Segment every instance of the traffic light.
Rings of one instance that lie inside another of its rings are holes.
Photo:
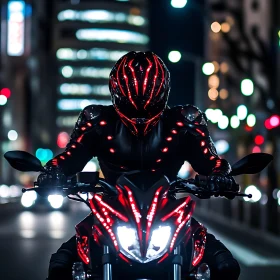
[[[68,133],[66,132],[60,132],[58,135],[57,140],[57,144],[59,148],[65,148],[68,143],[70,138]]]

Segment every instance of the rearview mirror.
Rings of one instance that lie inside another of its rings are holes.
[[[242,174],[255,174],[260,172],[273,160],[273,156],[269,154],[263,153],[254,153],[246,156],[234,164],[232,166],[232,172],[228,175],[234,176]]]
[[[27,152],[23,151],[9,151],[4,154],[5,158],[14,169],[25,172],[32,171],[37,171],[35,172],[44,171],[44,169],[39,159]]]

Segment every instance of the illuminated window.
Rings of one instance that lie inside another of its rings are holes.
[[[97,60],[116,61],[122,56],[129,52],[130,51],[110,50],[103,48],[93,48],[88,50],[82,49],[80,49],[60,48],[59,50],[58,48],[56,55],[58,59],[63,60],[70,60],[74,61],[79,60]]]
[[[57,106],[59,110],[64,111],[81,110],[85,108],[86,106],[94,104],[97,105],[110,105],[112,104],[111,100],[105,100],[87,99],[62,99],[58,101]]]
[[[145,25],[148,21],[143,17],[139,15],[129,15],[124,13],[118,12],[110,12],[106,10],[92,10],[80,11],[72,10],[68,9],[70,10],[65,10],[60,12],[57,17],[59,21],[67,21],[65,20],[74,21],[81,21],[93,23],[108,23],[112,22],[112,23],[116,22],[125,23],[123,22],[130,24],[130,25],[141,26]]]
[[[87,84],[63,83],[65,84],[60,85],[60,86],[59,90],[62,95],[88,95],[93,94],[103,96],[109,96],[110,94],[109,90],[108,85],[94,85],[94,86]]]
[[[79,40],[92,41],[104,41],[108,42],[127,43],[141,44],[146,45],[149,41],[149,40],[148,36],[137,32],[125,30],[103,29],[91,28],[93,29],[80,29],[76,32],[76,36]]]
[[[77,67],[65,66],[61,68],[61,73],[65,78],[82,77],[99,78],[103,78],[108,79],[111,71],[111,68],[106,68],[86,67]]]
[[[78,114],[75,116],[60,116],[56,119],[56,123],[58,127],[74,127],[75,124],[78,118]]]

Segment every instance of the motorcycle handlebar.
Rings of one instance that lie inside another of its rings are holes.
[[[62,193],[67,196],[68,195],[74,195],[80,192],[100,192],[106,190],[114,194],[117,194],[117,190],[100,177],[97,183],[76,183],[74,186],[71,184],[63,186],[51,187],[39,187],[35,181],[34,186],[36,187],[25,189],[27,188],[23,188],[22,191],[24,193],[28,191],[38,191],[39,188],[45,191],[55,192]],[[252,194],[247,194],[228,191],[221,192],[213,191],[208,190],[199,186],[199,182],[192,178],[190,179],[180,179],[173,182],[169,185],[173,186],[177,184],[176,189],[177,193],[182,192],[189,193],[201,198],[208,198],[212,196],[221,196],[232,195],[236,196],[252,198]],[[97,184],[101,185],[101,188],[96,186]]]
[[[195,195],[199,197],[203,197],[207,198],[211,196],[221,196],[232,195],[236,196],[252,198],[252,196],[251,194],[239,193],[240,192],[226,191],[220,192],[208,190],[199,186],[199,182],[192,178],[190,179],[180,179],[171,183],[171,185],[178,184],[181,186],[181,190]]]

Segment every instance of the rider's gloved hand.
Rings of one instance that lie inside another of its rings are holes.
[[[199,181],[199,185],[204,188],[212,192],[216,192],[218,197],[218,195],[219,195],[227,197],[229,199],[233,199],[236,195],[228,193],[226,192],[234,192],[234,193],[239,191],[239,185],[237,184],[232,176],[222,174],[222,173],[215,172],[207,176],[197,175],[195,180]]]
[[[48,188],[57,187],[61,187],[67,183],[67,178],[64,174],[59,166],[44,166],[45,172],[43,172],[38,176],[37,180],[37,184],[39,187],[37,191],[38,194],[42,196],[46,196],[50,193],[50,189]]]

